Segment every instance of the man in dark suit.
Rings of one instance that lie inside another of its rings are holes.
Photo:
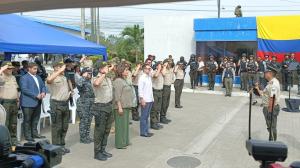
[[[28,66],[28,73],[21,77],[20,83],[21,91],[20,101],[24,116],[24,131],[25,139],[28,141],[34,141],[34,138],[45,138],[45,137],[38,134],[37,127],[40,118],[41,108],[41,103],[46,94],[46,90],[45,85],[41,78],[37,75],[36,76],[38,67],[37,64],[33,63],[29,63]]]

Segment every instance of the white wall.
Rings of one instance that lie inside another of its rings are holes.
[[[180,56],[184,56],[187,62],[188,62],[191,54],[196,52],[196,44],[194,38],[193,22],[195,18],[201,18],[196,15],[190,16],[192,15],[180,15],[164,16],[157,15],[153,16],[146,16],[144,19],[144,54],[146,59],[148,54],[153,54],[156,56],[156,60],[163,60],[168,57],[168,55],[172,54],[174,59],[175,63],[179,60]],[[188,75],[186,75],[186,82],[189,82]],[[188,68],[186,72],[189,72]]]

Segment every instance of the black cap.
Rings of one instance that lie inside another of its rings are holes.
[[[82,74],[86,72],[91,73],[92,73],[92,69],[87,67],[86,67],[84,68],[83,68],[81,72]]]
[[[68,58],[64,60],[64,63],[73,63],[74,61],[70,58]]]

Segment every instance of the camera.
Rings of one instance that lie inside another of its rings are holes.
[[[11,146],[10,135],[8,130],[4,125],[0,125],[0,167],[3,168],[50,168],[55,166],[61,163],[62,159],[62,151],[61,147],[50,144],[48,140],[44,140],[34,143],[26,143],[22,146],[17,146],[14,152],[11,151]]]

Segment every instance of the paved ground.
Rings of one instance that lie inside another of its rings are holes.
[[[190,156],[200,160],[201,164],[198,168],[221,168],[258,167],[258,163],[253,160],[247,153],[245,147],[245,143],[248,133],[248,98],[245,97],[246,93],[235,93],[233,97],[224,97],[221,91],[213,92],[208,92],[203,89],[200,89],[193,93],[185,93],[182,95],[183,109],[174,109],[174,94],[172,91],[172,99],[169,111],[169,115],[173,122],[158,131],[153,131],[155,135],[150,138],[144,138],[139,136],[139,123],[134,121],[130,128],[131,142],[133,144],[126,149],[120,150],[114,148],[114,133],[109,138],[109,142],[108,151],[112,153],[114,157],[105,162],[98,161],[93,159],[93,144],[86,145],[79,143],[78,124],[71,125],[67,137],[67,143],[71,150],[71,154],[65,155],[62,163],[57,167],[62,168],[85,168],[94,167],[117,168],[122,167],[127,168],[172,168],[167,163],[169,159],[178,156]],[[278,139],[286,143],[289,147],[289,156],[284,165],[287,165],[293,161],[300,158],[300,137],[299,133],[300,125],[300,113],[286,113],[281,111],[278,121]],[[253,107],[253,138],[262,139],[267,139],[268,135],[265,126],[263,115],[259,106]],[[174,167],[179,168],[195,168],[185,162],[186,160],[182,160]],[[45,134],[50,138],[50,132],[44,129]],[[187,88],[185,92],[193,92]],[[285,106],[282,99],[281,106]],[[204,93],[215,93],[213,94],[202,94]]]

